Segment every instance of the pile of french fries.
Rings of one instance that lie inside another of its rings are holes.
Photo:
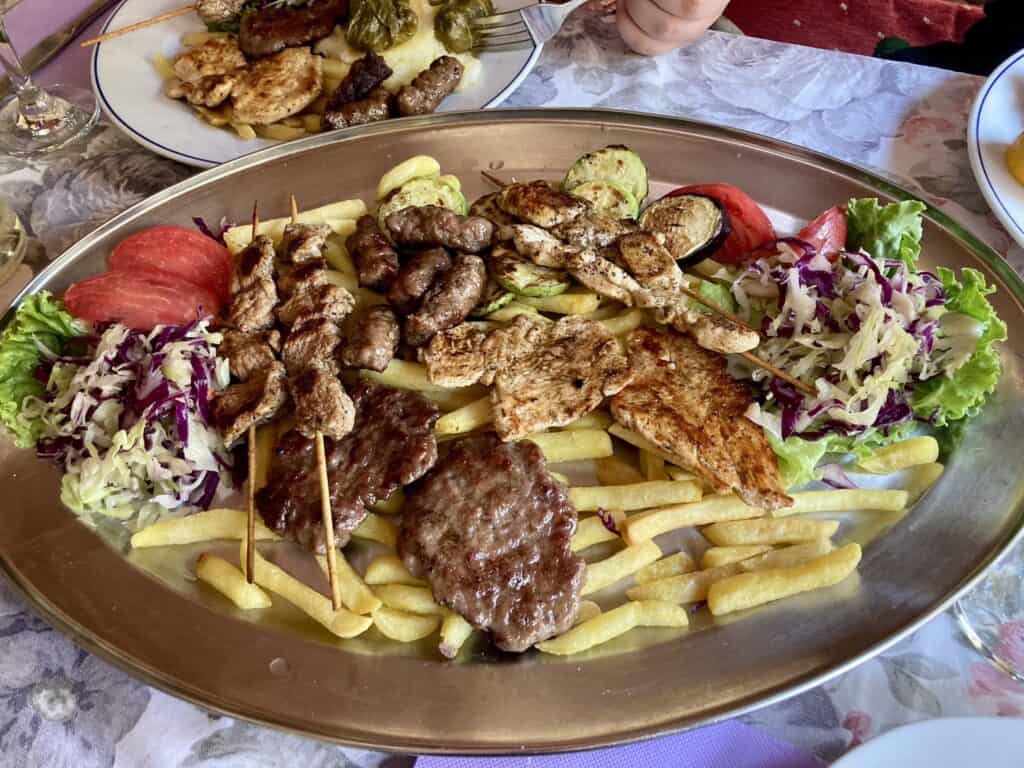
[[[794,505],[772,513],[750,506],[734,495],[714,495],[675,458],[598,410],[567,426],[527,437],[541,448],[554,475],[565,484],[580,518],[571,546],[588,561],[577,623],[567,633],[536,645],[541,652],[563,656],[587,651],[638,627],[688,627],[690,610],[705,602],[711,617],[733,614],[805,592],[835,585],[852,575],[861,559],[861,546],[845,537],[840,514],[897,515],[910,508],[944,472],[935,439],[917,436],[878,451],[868,460],[845,468],[852,473],[883,475],[905,470],[901,490],[811,490],[792,493]],[[339,552],[337,565],[343,608],[335,611],[326,595],[257,554],[253,585],[246,582],[241,566],[245,556],[246,514],[238,509],[217,509],[155,523],[132,536],[132,547],[171,546],[226,539],[242,541],[239,565],[207,553],[196,562],[196,576],[246,612],[272,606],[271,594],[295,605],[336,637],[352,638],[374,627],[382,636],[398,642],[419,642],[437,633],[440,654],[454,659],[475,631],[465,619],[437,603],[427,584],[408,572],[395,552],[402,490],[377,505],[352,535],[374,544],[380,553],[361,573]],[[486,390],[478,386],[450,389],[433,384],[421,364],[396,359],[383,371],[358,373],[393,387],[415,391],[435,402],[444,413],[435,426],[442,442],[488,427],[494,417]],[[496,329],[522,313],[579,314],[603,323],[617,338],[652,320],[642,311],[607,302],[593,293],[574,289],[555,297],[516,301],[478,321]],[[325,252],[332,281],[351,291],[358,305],[371,306],[386,301],[382,295],[358,286],[355,267],[343,243],[367,208],[361,200],[343,200],[298,214],[300,223],[327,223],[333,231]],[[274,442],[292,426],[286,418],[257,430],[255,485],[264,486]],[[440,172],[435,160],[419,157],[398,166],[380,179],[378,201],[416,174]],[[253,229],[248,225],[228,229],[224,238],[231,253],[238,253],[252,240]],[[574,461],[573,472],[589,466],[598,485],[571,485],[560,465]],[[258,523],[254,539],[263,548],[292,546]],[[278,242],[290,218],[262,220],[258,230]]]
[[[349,68],[343,62],[321,56],[323,73],[323,94],[299,114],[287,117],[280,121],[264,125],[253,125],[236,120],[230,102],[214,108],[188,104],[199,118],[213,127],[231,128],[241,138],[247,140],[261,138],[282,141],[287,141],[318,133],[323,130],[323,117],[326,107],[328,95],[335,91]],[[228,33],[217,32],[196,31],[183,34],[182,43],[185,49],[194,48],[213,38],[225,37]],[[176,78],[172,63],[158,51],[153,58],[153,65],[165,83]]]

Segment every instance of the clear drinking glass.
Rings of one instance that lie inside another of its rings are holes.
[[[0,105],[0,153],[23,156],[45,153],[62,147],[88,133],[96,123],[100,109],[91,92],[68,85],[54,85],[45,90],[36,85],[25,70],[10,41],[4,21],[4,14],[21,0],[0,0],[0,61],[11,82],[13,95]]]
[[[1017,681],[1024,682],[1024,541],[1007,554],[976,587],[956,604],[955,613],[963,631],[973,645],[996,665]]]
[[[17,215],[4,198],[0,195],[0,284],[5,283],[11,276],[23,260],[27,248],[28,240],[26,233]]]

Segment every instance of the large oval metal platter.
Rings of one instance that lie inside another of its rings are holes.
[[[482,640],[455,662],[442,661],[433,642],[403,647],[370,632],[355,641],[336,641],[289,606],[276,606],[263,617],[244,616],[185,576],[197,549],[150,550],[126,555],[123,534],[88,529],[60,505],[56,470],[22,450],[0,454],[0,562],[45,618],[89,649],[154,685],[216,711],[355,745],[413,752],[486,753],[574,750],[648,737],[729,717],[803,691],[871,657],[936,614],[970,586],[1021,531],[1024,477],[1019,468],[1024,426],[1020,354],[1024,346],[1024,286],[998,256],[940,213],[929,211],[924,240],[925,265],[972,266],[1000,288],[993,301],[1011,329],[1000,390],[967,432],[939,484],[906,516],[847,515],[840,537],[867,543],[859,573],[834,588],[794,598],[727,621],[714,622],[699,611],[690,630],[638,630],[589,655],[568,658],[496,655]],[[244,220],[257,198],[264,216],[284,215],[292,191],[306,208],[355,195],[370,200],[381,173],[412,154],[430,154],[461,179],[470,198],[487,190],[481,169],[510,178],[558,177],[584,151],[619,142],[637,150],[651,168],[654,196],[681,183],[719,181],[737,183],[766,205],[780,230],[787,233],[825,208],[854,196],[905,197],[897,188],[854,168],[776,141],[700,124],[623,113],[572,111],[493,111],[405,120],[283,145],[211,170],[137,205],[79,242],[26,290],[56,290],[102,269],[113,245],[130,232],[157,224],[191,225],[191,216]],[[237,557],[237,544],[223,544],[225,553]]]

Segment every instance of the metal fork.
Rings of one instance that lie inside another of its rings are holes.
[[[587,0],[570,0],[562,3],[538,2],[514,10],[474,19],[471,23],[474,42],[473,51],[502,51],[528,48],[543,44],[555,36],[570,13]]]

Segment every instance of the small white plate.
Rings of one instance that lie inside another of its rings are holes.
[[[832,768],[907,768],[911,766],[926,766],[930,768],[970,768],[977,765],[986,768],[1020,768],[1024,759],[1024,720],[1012,718],[947,718],[920,722],[895,729],[855,749],[833,764]]]
[[[1013,177],[1007,166],[1005,157],[1007,148],[1024,130],[1024,51],[1020,51],[1005,62],[989,77],[976,98],[968,124],[968,149],[973,172],[984,196],[995,215],[1018,243],[1024,247],[1024,186]]]
[[[161,79],[152,61],[158,51],[170,60],[180,50],[183,33],[205,29],[196,14],[189,14],[95,45],[92,61],[92,81],[96,96],[108,118],[136,141],[157,153],[192,166],[211,167],[277,143],[263,139],[243,140],[230,131],[209,126],[198,119],[188,106],[163,95]],[[521,50],[480,54],[482,72],[479,81],[469,88],[446,99],[439,111],[473,110],[497,106],[522,82],[539,58],[541,45]],[[109,17],[101,32],[119,29],[180,7],[182,0],[124,0]]]

